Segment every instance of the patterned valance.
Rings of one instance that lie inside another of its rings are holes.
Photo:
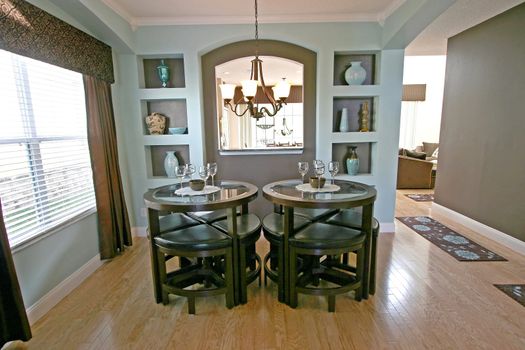
[[[114,83],[113,65],[111,47],[59,19],[23,0],[0,0],[0,48],[14,53],[32,58],[97,78],[110,83]]]

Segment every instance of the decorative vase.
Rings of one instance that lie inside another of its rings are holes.
[[[155,112],[146,117],[145,120],[150,135],[160,135],[164,134],[166,127],[166,121],[167,117],[159,113]]]
[[[162,84],[162,87],[167,87],[169,81],[170,75],[169,68],[165,63],[163,59],[161,59],[160,63],[161,64],[156,67],[158,77]]]
[[[347,171],[348,175],[357,175],[359,168],[359,160],[358,156],[356,152],[356,146],[348,146],[348,149],[346,157],[345,155],[346,161]]]
[[[164,160],[164,166],[166,174],[168,177],[172,178],[176,177],[175,172],[176,167],[180,164],[176,155],[176,151],[166,151],[166,156]]]
[[[360,115],[361,113],[360,126],[359,132],[368,132],[369,130],[368,124],[369,122],[369,109],[368,102],[366,101],[362,104]]]
[[[348,132],[349,130],[348,113],[348,109],[346,108],[342,108],[341,113],[341,118],[339,127],[339,131],[342,132]]]
[[[366,74],[367,76],[366,70],[361,66],[361,62],[359,61],[353,61],[352,63],[351,61],[351,66],[346,70],[344,75],[345,77],[345,81],[346,81],[348,85],[361,85],[364,81],[366,78]]]

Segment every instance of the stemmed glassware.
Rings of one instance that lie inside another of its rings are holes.
[[[332,179],[331,183],[334,184],[334,179],[337,174],[339,171],[339,162],[337,161],[330,161],[328,164],[328,170],[331,175]]]
[[[209,174],[212,178],[212,186],[214,186],[214,177],[216,174],[218,169],[217,167],[217,163],[213,162],[214,163],[208,163],[207,165],[209,172]]]
[[[196,171],[196,169],[194,165],[192,164],[186,164],[186,177],[187,175],[190,179],[191,180],[193,175]]]
[[[181,190],[183,188],[183,184],[182,183],[183,179],[186,175],[187,171],[187,166],[185,165],[180,165],[175,168],[175,173],[176,177],[178,177],[180,181],[180,186]]]
[[[302,177],[302,183],[304,183],[304,178],[307,173],[308,173],[309,167],[309,163],[307,162],[298,162],[298,170],[300,174]]]
[[[314,171],[318,178],[318,190],[320,190],[321,178],[321,177],[325,172],[325,164],[320,160],[314,160],[313,163],[314,167]]]
[[[205,165],[203,165],[199,167],[198,172],[199,175],[202,180],[204,180],[205,184],[205,186],[208,178],[209,178],[210,174],[209,167]]]

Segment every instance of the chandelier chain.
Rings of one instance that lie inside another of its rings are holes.
[[[256,50],[256,57],[258,57],[258,20],[258,4],[257,0],[255,0],[255,32]]]

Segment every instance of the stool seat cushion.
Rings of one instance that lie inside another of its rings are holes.
[[[284,215],[276,213],[270,213],[263,218],[263,229],[265,236],[271,236],[268,238],[272,238],[276,240],[282,240],[284,220]],[[311,223],[311,221],[302,216],[294,215],[294,231],[296,232]]]
[[[219,210],[209,211],[191,212],[187,213],[187,215],[197,220],[210,224],[216,221],[225,219],[227,216],[227,210],[225,209],[217,209]],[[237,213],[239,216],[240,212],[238,208]]]
[[[241,240],[250,236],[254,234],[260,234],[261,226],[261,222],[258,216],[250,213],[237,216],[237,234]],[[228,232],[228,219],[222,219],[224,220],[217,221],[212,224],[215,227],[221,230],[221,231]]]
[[[335,215],[326,220],[326,223],[344,226],[354,229],[361,230],[361,211],[353,209],[346,209],[341,211]],[[376,218],[373,218],[372,225],[372,229],[373,233],[377,235],[379,230],[379,223]]]
[[[159,219],[160,234],[169,231],[173,231],[182,228],[197,225],[201,223],[183,214],[179,213],[172,213]]]
[[[363,243],[366,237],[364,232],[340,226],[321,223],[313,223],[295,234],[289,241],[292,246],[313,249],[320,249],[343,248],[345,247]]]
[[[317,221],[334,214],[338,212],[339,209],[333,209],[313,208],[294,208],[294,214],[297,215],[302,216],[312,221]]]
[[[164,233],[154,238],[156,245],[163,248],[168,249],[189,250],[193,251],[218,249],[227,247],[231,245],[231,237],[208,225],[200,224],[202,225],[193,226],[177,230]]]

